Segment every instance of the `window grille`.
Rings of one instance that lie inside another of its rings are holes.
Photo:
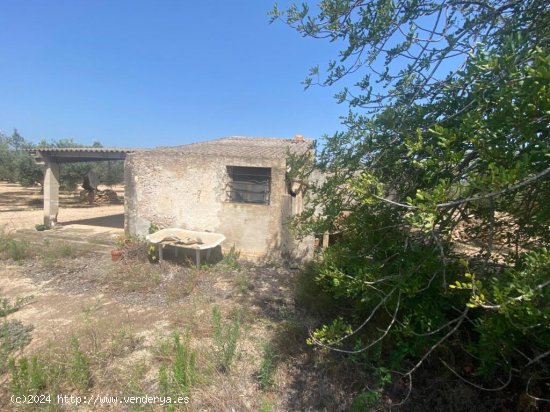
[[[229,181],[226,188],[228,201],[238,203],[269,204],[270,200],[271,168],[227,166]]]

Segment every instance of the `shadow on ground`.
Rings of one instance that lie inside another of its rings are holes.
[[[344,411],[348,409],[357,386],[355,380],[365,377],[338,356],[327,356],[306,343],[310,332],[320,325],[320,319],[304,308],[301,297],[296,293],[301,281],[301,271],[280,267],[265,267],[254,267],[247,294],[248,302],[259,310],[254,316],[264,319],[272,325],[272,333],[269,343],[277,355],[276,362],[284,371],[286,384],[283,404],[285,410],[334,411]]]
[[[76,220],[68,221],[60,221],[59,223],[64,226],[78,224],[76,225],[95,226],[113,228],[124,228],[124,213],[118,214],[105,216],[93,218]]]

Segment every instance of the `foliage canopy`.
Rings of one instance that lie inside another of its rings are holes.
[[[306,4],[272,11],[272,19],[281,19],[305,36],[327,39],[343,46],[337,61],[331,61],[325,73],[315,66],[304,84],[328,86],[344,82],[337,101],[349,103],[350,113],[343,121],[345,130],[327,138],[316,163],[323,176],[310,190],[310,208],[298,218],[303,233],[341,232],[342,241],[327,248],[315,269],[317,283],[350,310],[312,334],[311,343],[360,357],[366,365],[390,367],[412,387],[413,373],[429,358],[436,358],[454,375],[480,389],[493,390],[508,388],[511,382],[520,382],[526,395],[537,399],[545,389],[544,376],[549,376],[550,334],[546,326],[549,322],[550,244],[550,4],[541,0],[439,0],[375,0],[371,1],[323,0],[315,10]],[[463,374],[463,365],[475,364],[471,372]]]
[[[49,148],[54,147],[86,147],[70,139],[64,139],[48,142],[44,140],[35,145],[22,137],[15,129],[11,136],[0,133],[0,180],[20,183],[23,187],[42,183],[44,177],[43,168],[36,164],[31,155],[27,150],[37,147]],[[110,185],[122,182],[123,178],[123,165],[121,161],[111,162],[91,162],[76,164],[77,163],[62,164],[60,174],[60,182],[63,187],[72,191],[78,184],[82,183],[84,177],[90,170],[94,170],[103,184]],[[102,147],[101,142],[94,142],[92,147]]]

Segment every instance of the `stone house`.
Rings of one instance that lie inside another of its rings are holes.
[[[302,186],[297,182],[287,182],[287,153],[302,154],[312,153],[312,142],[299,135],[291,139],[232,137],[174,147],[160,148],[128,154],[125,161],[125,230],[132,235],[146,235],[151,224],[164,228],[172,227],[221,233],[227,237],[221,248],[226,251],[234,246],[244,257],[253,259],[280,258],[302,259],[311,255],[313,250],[313,238],[298,242],[293,239],[288,225],[291,215],[302,212]]]

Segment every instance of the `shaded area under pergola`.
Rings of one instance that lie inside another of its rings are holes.
[[[103,161],[124,160],[128,154],[141,149],[121,148],[36,148],[29,150],[33,155],[37,163],[45,165],[44,186],[44,225],[51,227],[56,226],[59,210],[59,165],[65,163],[74,163]]]
[[[110,228],[124,228],[124,213],[119,213],[121,214],[117,214],[92,218],[67,221],[60,222],[64,225],[72,225],[74,224],[88,226],[96,226]]]

